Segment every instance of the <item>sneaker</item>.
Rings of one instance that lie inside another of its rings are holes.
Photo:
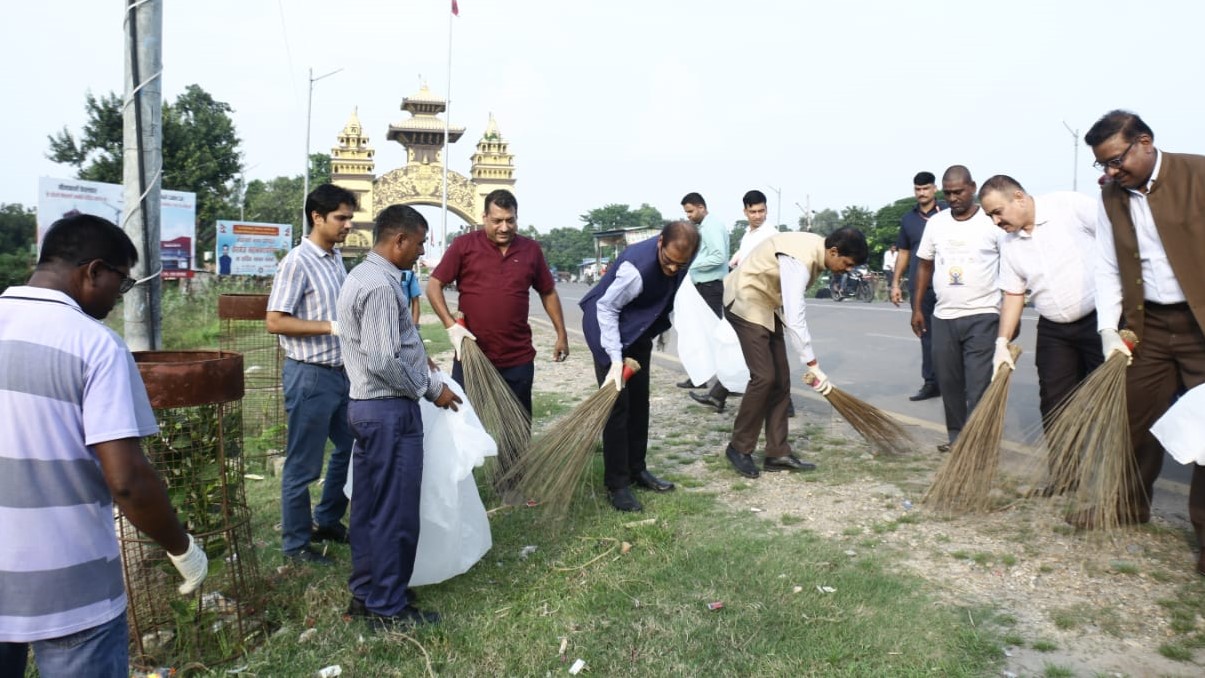
[[[325,542],[348,543],[348,528],[340,523],[337,522],[328,526],[320,526],[316,524],[312,525],[311,538],[311,542]]]
[[[305,564],[325,566],[333,565],[333,560],[307,545],[307,546],[292,552],[284,552],[285,559],[295,564]]]

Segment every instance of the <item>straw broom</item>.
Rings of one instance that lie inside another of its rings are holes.
[[[878,408],[834,386],[825,397],[832,406],[871,446],[873,452],[887,454],[902,454],[910,451],[915,446],[909,435],[897,421]]]
[[[516,482],[524,496],[535,498],[548,508],[547,515],[554,519],[563,518],[566,514],[620,392],[609,384],[594,392],[570,412],[552,425],[531,443],[531,447],[518,464],[506,472],[503,480]],[[623,377],[624,383],[641,368],[637,361],[627,357],[624,361]]]
[[[497,462],[493,465],[492,482],[495,489],[500,495],[511,486],[502,478],[516,463],[529,446],[531,435],[530,431],[531,417],[501,375],[474,340],[466,338],[461,345],[461,360],[464,376],[466,393],[485,429],[494,439],[497,446]],[[456,322],[464,326],[463,314],[457,314]]]
[[[1129,429],[1126,384],[1127,356],[1115,352],[1085,379],[1051,415],[1051,422],[1046,432],[1046,441],[1050,456],[1050,486],[1054,492],[1074,491],[1068,510],[1068,520],[1077,526],[1112,531],[1134,522],[1137,498],[1134,493],[1140,482]],[[1121,335],[1132,351],[1138,340],[1133,332],[1122,329]]]
[[[939,468],[930,487],[922,502],[939,512],[979,512],[990,508],[989,496],[998,465],[1009,386],[1013,370],[1006,365],[1001,365],[952,446],[948,455]],[[1020,346],[1009,343],[1009,350],[1014,363],[1021,353]]]

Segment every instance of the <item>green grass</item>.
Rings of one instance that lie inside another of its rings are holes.
[[[1187,662],[1192,661],[1193,655],[1193,650],[1178,643],[1166,643],[1159,646],[1158,650],[1161,655],[1165,657],[1176,661]]]
[[[1046,640],[1039,640],[1032,643],[1032,648],[1037,651],[1042,652],[1051,652],[1058,649],[1057,644],[1052,641]]]
[[[1074,671],[1069,668],[1050,664],[1046,664],[1042,675],[1046,678],[1073,678],[1075,675]]]

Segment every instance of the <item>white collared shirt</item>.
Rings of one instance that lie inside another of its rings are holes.
[[[1176,278],[1157,230],[1146,192],[1127,188],[1130,194],[1129,208],[1137,239],[1142,275],[1143,300],[1161,304],[1172,304],[1186,301],[1186,297]],[[1122,289],[1111,222],[1105,210],[1102,197],[1098,204],[1098,220],[1097,237],[1099,257],[1096,275],[1096,287],[1098,319],[1098,329],[1116,329],[1122,312]],[[1160,173],[1162,154],[1156,150],[1156,162],[1150,179],[1145,187],[1148,192]]]
[[[742,236],[737,252],[729,261],[730,268],[734,268],[760,243],[780,232],[776,229],[764,222],[761,226],[755,229],[747,229]]]
[[[916,253],[919,258],[934,261],[933,285],[937,298],[934,316],[944,320],[948,320],[986,313],[999,313],[1001,295],[998,283],[1001,239],[1003,234],[978,205],[975,214],[965,221],[957,221],[950,210],[946,209],[931,217],[927,224],[919,247]]]
[[[1000,288],[1006,293],[1023,294],[1028,288],[1034,308],[1041,316],[1058,323],[1067,323],[1082,319],[1095,309],[1094,273],[1097,256],[1095,238],[1098,205],[1087,195],[1071,192],[1057,192],[1034,197],[1034,226],[1031,232],[1020,230],[1003,236],[1001,247]]]

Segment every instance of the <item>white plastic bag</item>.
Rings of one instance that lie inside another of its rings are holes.
[[[730,391],[741,393],[746,390],[750,378],[750,374],[737,335],[731,325],[726,318],[717,321],[712,335],[716,367],[716,375],[722,385]]]
[[[462,400],[457,412],[439,408],[424,399],[420,403],[424,429],[424,462],[420,506],[420,532],[414,569],[409,586],[421,586],[444,581],[467,571],[493,546],[488,519],[471,470],[482,465],[486,457],[497,455],[496,444],[484,429],[462,389],[453,381],[447,380],[447,384]],[[352,500],[352,470],[350,465],[344,492]]]
[[[691,380],[695,384],[704,384],[716,374],[716,367],[712,334],[718,319],[694,286],[688,279],[680,285],[674,301],[673,324],[677,338],[678,357]]]
[[[1151,432],[1177,461],[1183,464],[1195,463],[1205,465],[1205,385],[1200,385],[1188,391],[1152,426]]]

